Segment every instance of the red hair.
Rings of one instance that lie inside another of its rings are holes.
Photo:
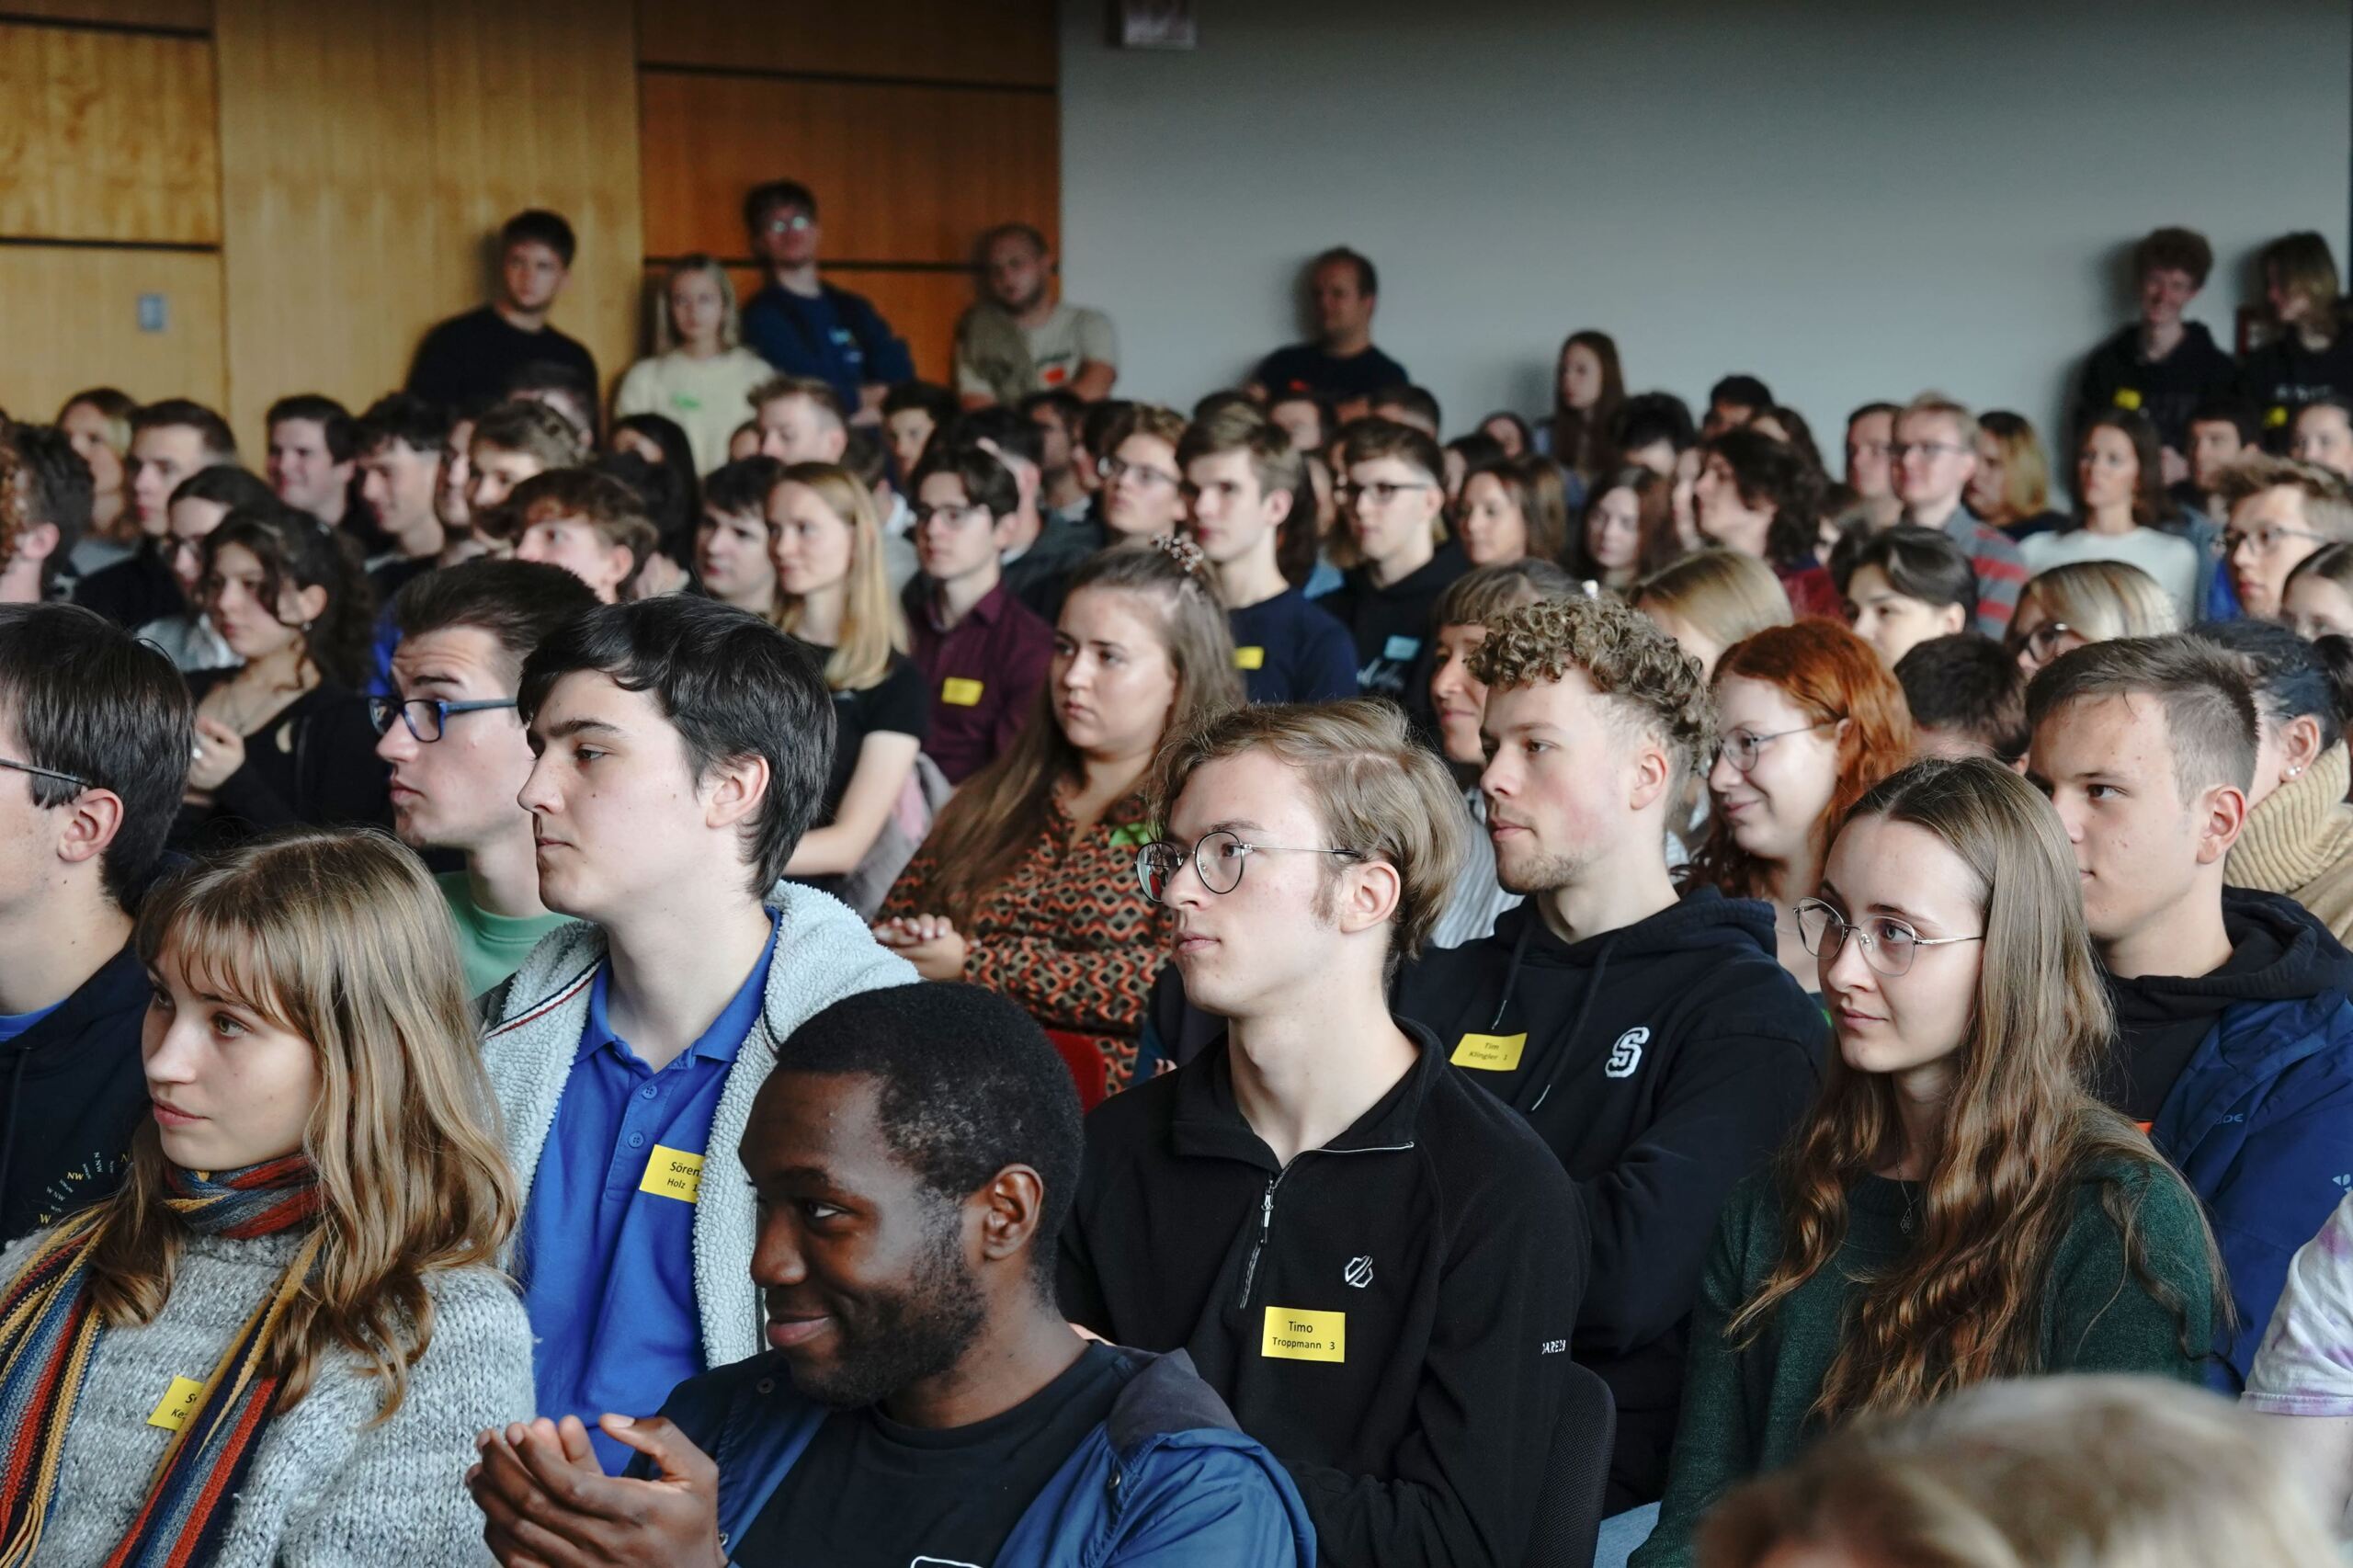
[[[1816,852],[1825,851],[1831,833],[1865,792],[1909,762],[1914,747],[1913,723],[1901,687],[1871,647],[1843,624],[1818,619],[1765,629],[1728,649],[1717,663],[1713,684],[1735,676],[1771,684],[1814,722],[1850,721],[1838,737],[1838,778],[1828,804],[1814,828]],[[1759,897],[1768,887],[1767,863],[1737,845],[1720,814],[1711,820],[1707,839],[1691,862],[1690,881],[1716,887],[1730,896]]]

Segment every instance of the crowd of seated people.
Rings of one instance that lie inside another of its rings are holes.
[[[1562,340],[1549,409],[1452,418],[1374,338],[1380,275],[1348,248],[1306,267],[1315,332],[1184,409],[1127,399],[1112,321],[1059,297],[1047,238],[1019,222],[978,236],[971,310],[923,352],[824,272],[817,193],[782,179],[744,199],[756,294],[698,255],[660,278],[648,355],[613,381],[552,323],[576,256],[563,218],[532,210],[505,225],[496,297],[425,335],[406,381],[360,408],[290,392],[245,437],[180,388],[92,389],[0,429],[0,1562],[673,1564],[1881,1564],[1965,1538],[1938,1562],[2321,1562],[2353,1498],[2353,352],[2326,244],[2303,233],[2264,250],[2265,340],[2236,358],[2182,313],[2214,266],[2202,237],[2161,228],[2136,248],[2138,317],[2089,353],[2062,431],[1908,386],[1818,427],[1745,370],[1692,402],[1641,386],[1607,331]]]

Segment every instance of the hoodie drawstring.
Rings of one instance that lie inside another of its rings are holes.
[[[1597,950],[1592,973],[1568,1030],[1563,1038],[1564,1045],[1573,1044],[1586,1024],[1604,979],[1607,966],[1622,933],[1615,930],[1604,938]],[[1541,916],[1533,915],[1522,924],[1515,943],[1498,1004],[1489,1030],[1499,1033],[1516,989],[1516,983],[1528,946]],[[1555,1084],[1549,1076],[1535,1100],[1524,1108],[1529,1115],[1540,1107]]]

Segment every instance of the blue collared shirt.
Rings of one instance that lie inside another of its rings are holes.
[[[774,912],[767,944],[736,994],[705,1033],[657,1073],[615,1034],[606,1015],[609,964],[593,980],[586,1022],[534,1179],[522,1221],[517,1262],[533,1333],[537,1410],[552,1420],[571,1412],[586,1423],[607,1471],[618,1474],[632,1453],[597,1427],[599,1414],[652,1415],[676,1384],[705,1371],[693,1278],[694,1168],[705,1153],[716,1108],[738,1051],[759,1020],[777,937]]]

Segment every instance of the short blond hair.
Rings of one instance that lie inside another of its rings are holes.
[[[2223,1562],[2264,1563],[2267,1568],[2328,1568],[2338,1562],[2327,1528],[2252,1421],[2219,1395],[2150,1377],[2052,1376],[1984,1383],[1893,1420],[1866,1419],[1820,1443],[1793,1465],[1733,1492],[1714,1509],[1697,1537],[1701,1568],[1755,1568],[1790,1541],[1834,1547],[1866,1561],[1965,1568],[2206,1568]]]
[[[1899,430],[1904,420],[1921,417],[1938,417],[1952,420],[1958,428],[1958,441],[1962,447],[1972,449],[1979,431],[1978,422],[1970,409],[1943,392],[1930,390],[1918,394],[1896,413],[1891,428]]]
[[[2035,575],[2021,588],[2018,609],[2033,604],[2047,620],[2063,622],[2088,643],[2124,638],[2160,636],[2181,630],[2177,601],[2147,572],[2126,562],[2097,560],[2064,563]],[[2023,618],[2015,611],[2006,646],[2014,654],[2025,641],[2018,631]]]
[[[1349,849],[1395,869],[1401,886],[1386,961],[1390,971],[1425,949],[1464,858],[1464,809],[1461,796],[1437,756],[1416,741],[1403,710],[1386,700],[1360,698],[1325,703],[1250,705],[1214,713],[1169,739],[1158,760],[1153,794],[1154,820],[1165,824],[1193,773],[1206,764],[1254,751],[1266,751],[1300,774],[1333,848]]]
[[[1738,551],[1717,548],[1696,551],[1674,561],[1635,585],[1628,600],[1637,608],[1667,613],[1702,631],[1726,648],[1771,627],[1790,624],[1795,618],[1785,589],[1772,568],[1760,559]]]
[[[2244,502],[2274,488],[2295,489],[2303,498],[2304,519],[2312,530],[2335,542],[2353,541],[2353,484],[2338,474],[2316,464],[2258,452],[2236,460],[2223,471],[2220,491],[2227,516]]]

